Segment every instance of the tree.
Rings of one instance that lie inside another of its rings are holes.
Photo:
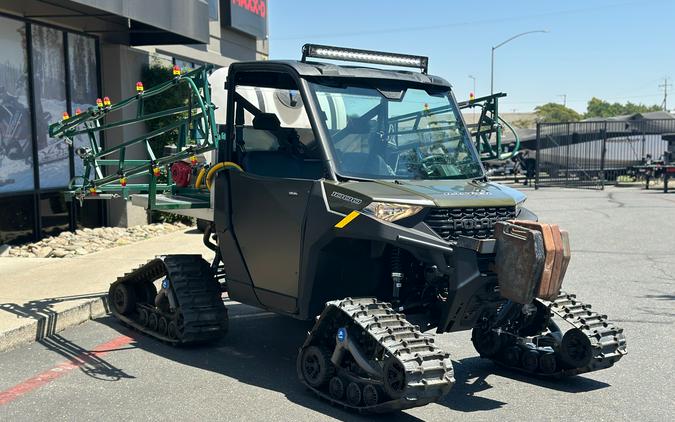
[[[581,120],[581,115],[574,110],[557,103],[549,103],[535,107],[535,114],[536,112],[538,122],[564,122]]]
[[[533,119],[521,118],[523,119],[517,119],[509,122],[513,127],[518,128],[524,129],[528,128],[532,128],[536,127],[536,121]]]
[[[621,104],[617,102],[611,103],[594,97],[588,102],[586,114],[584,114],[584,118],[603,117],[611,117],[615,116],[656,111],[662,110],[660,106],[656,105],[649,106],[641,104],[636,104],[629,102],[625,104]]]
[[[188,88],[186,84],[179,84],[173,88],[158,95],[152,97],[152,101],[144,101],[144,112],[147,114],[163,111],[182,106],[187,105]],[[163,66],[158,64],[154,64],[143,68],[142,73],[141,80],[146,89],[173,79],[172,67]],[[174,129],[153,138],[149,142],[151,147],[157,156],[160,157],[164,155],[164,146],[177,143],[179,129]],[[177,122],[179,120],[186,117],[187,113],[174,115],[150,120],[145,122],[148,131],[153,131]]]

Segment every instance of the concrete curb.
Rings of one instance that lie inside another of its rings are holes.
[[[0,333],[0,352],[8,350],[17,346],[38,341],[62,331],[68,328],[85,322],[89,320],[101,317],[106,315],[110,312],[106,295],[91,299],[85,300],[75,305],[59,311],[53,311],[46,315],[39,315],[29,318],[25,318],[27,324]]]

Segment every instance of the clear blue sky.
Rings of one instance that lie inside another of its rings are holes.
[[[458,98],[467,98],[472,88],[471,74],[477,78],[477,96],[490,94],[490,48],[519,32],[546,28],[550,33],[525,35],[496,50],[495,91],[508,92],[501,110],[531,111],[536,105],[548,102],[562,102],[561,94],[567,94],[567,105],[582,112],[592,95],[610,101],[661,104],[663,76],[675,77],[675,0],[523,1],[415,1],[393,0],[385,1],[349,0],[335,1],[305,0],[269,0],[270,55],[272,59],[298,59],[302,44],[309,42],[426,55],[430,57],[430,72],[444,77],[452,83]],[[669,109],[675,109],[675,94],[669,99]]]

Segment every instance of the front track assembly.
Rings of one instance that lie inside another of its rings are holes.
[[[227,312],[221,297],[221,289],[208,263],[199,255],[168,255],[158,257],[116,280],[109,289],[109,301],[113,315],[124,323],[152,337],[175,345],[207,342],[219,339],[227,332],[228,322]],[[153,282],[162,279],[159,293]]]
[[[487,321],[473,329],[472,342],[482,357],[490,359],[501,365],[531,374],[558,377],[569,376],[609,368],[626,354],[626,342],[622,328],[607,320],[607,316],[591,311],[591,306],[580,302],[575,295],[562,292],[555,300],[549,302],[537,299],[535,303],[536,311],[525,324],[522,312],[520,321],[509,320],[500,325],[494,326]],[[571,327],[563,333],[554,320],[554,316]]]
[[[387,304],[371,298],[361,299],[348,299],[328,302],[299,352],[297,364],[299,377],[303,383],[321,397],[341,406],[358,411],[372,413],[387,412],[421,406],[438,400],[449,391],[454,382],[452,365],[449,355],[434,345],[433,337],[420,332],[419,328],[409,323],[402,314],[398,314]]]

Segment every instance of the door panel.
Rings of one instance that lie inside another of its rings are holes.
[[[297,299],[301,250],[305,215],[308,199],[314,181],[306,180],[261,177],[232,171],[231,176],[233,229],[256,290],[260,289]],[[277,306],[263,303],[271,307]]]

